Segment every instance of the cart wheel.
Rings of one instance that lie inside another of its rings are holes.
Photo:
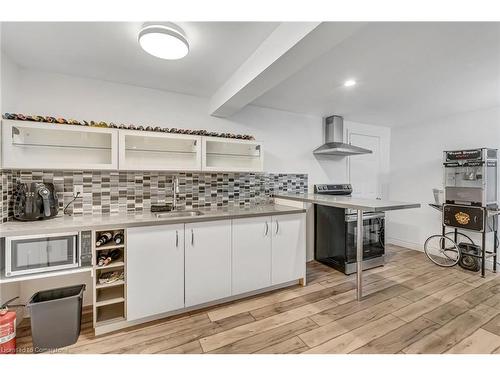
[[[444,267],[451,267],[457,264],[460,259],[460,252],[459,248],[455,242],[449,237],[445,235],[435,235],[428,237],[424,244],[424,249],[427,256],[432,262],[439,266]]]

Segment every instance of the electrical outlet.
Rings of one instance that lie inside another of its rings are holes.
[[[81,196],[83,195],[83,186],[81,185],[75,185],[73,188],[73,196],[76,197],[78,193],[80,197]]]

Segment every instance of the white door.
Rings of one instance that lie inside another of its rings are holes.
[[[353,187],[353,196],[357,196],[374,199],[381,197],[381,180],[380,175],[381,171],[380,148],[380,136],[365,135],[354,133],[350,133],[350,144],[372,150],[371,154],[356,155],[349,158],[349,172],[350,182]]]
[[[133,228],[127,229],[127,267],[126,271],[127,285],[127,320],[134,320],[182,308],[184,307],[184,224],[175,224]]]
[[[190,223],[185,225],[185,299],[186,307],[192,306],[227,297],[231,295],[231,220],[223,220],[221,221]]]
[[[267,287],[271,285],[271,244],[272,220],[269,215],[268,217],[262,217],[243,219],[237,219],[232,221],[232,294],[235,295]]]
[[[274,216],[272,218],[272,284],[274,285],[299,279],[305,278],[306,260],[305,216],[305,214],[294,214],[290,215]]]

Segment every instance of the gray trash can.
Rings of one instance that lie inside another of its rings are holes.
[[[80,333],[83,293],[85,289],[85,284],[36,292],[31,298],[27,305],[30,311],[31,319],[31,326],[33,345],[34,351],[41,351],[58,348],[70,345],[76,342]]]

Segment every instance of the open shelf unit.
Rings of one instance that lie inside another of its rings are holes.
[[[95,320],[95,327],[101,327],[105,325],[121,322],[125,320],[125,302],[124,302],[114,304],[102,306],[97,308],[97,314]]]
[[[114,244],[116,243],[112,243],[110,244],[98,247],[96,245],[96,251],[110,250],[113,249],[122,249],[126,246],[121,244],[120,245]]]
[[[185,170],[192,171],[201,169],[201,137],[192,135],[160,133],[139,131],[121,131],[119,134],[119,159],[120,169],[129,170],[163,170],[170,171]]]
[[[118,169],[117,151],[118,147],[118,133],[117,129],[63,125],[39,123],[35,122],[10,120],[2,120],[2,162],[3,168],[32,169],[41,169],[45,168],[56,169],[74,169],[76,165],[80,169],[99,169],[103,170]]]
[[[230,171],[253,172],[258,172],[263,170],[263,152],[262,143],[254,141],[232,139],[204,137],[202,141],[203,147],[202,170],[207,171]]]
[[[125,297],[124,290],[125,285],[123,282],[120,286],[116,286],[111,288],[105,288],[97,289],[96,302],[96,307],[98,307],[121,303],[125,301]]]
[[[30,121],[2,120],[2,168],[22,169],[107,170],[160,171],[255,172],[263,171],[263,144],[256,141],[195,135],[85,126],[43,123]]]
[[[93,254],[94,286],[94,328],[103,327],[126,321],[126,246],[127,242],[126,237],[126,232],[124,228],[109,228],[111,229],[93,231]],[[97,247],[96,242],[104,232],[110,232],[113,236],[119,232],[123,233],[124,237],[123,243],[117,244],[112,240],[102,246]],[[98,266],[98,257],[111,251],[119,251],[120,255],[118,259],[111,261],[108,265]],[[100,283],[99,280],[105,274],[112,272],[123,272],[124,276],[122,280],[121,279],[110,283]]]

